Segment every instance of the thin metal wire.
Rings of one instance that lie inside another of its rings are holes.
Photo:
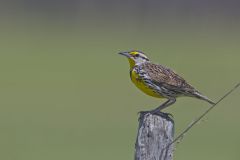
[[[239,83],[236,85],[223,96],[214,104],[209,108],[200,116],[194,121],[188,125],[188,126],[185,130],[184,129],[180,135],[179,135],[171,142],[164,148],[166,148],[173,144],[180,139],[183,138],[184,134],[185,134],[198,122],[210,111],[218,104],[224,99],[228,96],[235,90],[240,86],[240,83]]]

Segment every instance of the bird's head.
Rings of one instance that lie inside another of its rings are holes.
[[[134,67],[136,65],[149,61],[149,60],[146,55],[142,52],[141,51],[133,50],[134,51],[122,52],[118,53],[120,54],[127,57],[129,61],[130,65],[130,68]]]

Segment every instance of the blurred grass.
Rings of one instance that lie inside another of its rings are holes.
[[[0,83],[0,94],[1,100],[0,125],[1,129],[0,136],[0,158],[5,160],[76,159],[113,159],[117,160],[128,159],[133,159],[134,146],[138,122],[138,111],[153,108],[163,101],[146,96],[136,89],[130,82],[128,71],[128,62],[122,57],[117,55],[116,52],[134,49],[144,50],[154,62],[166,65],[174,69],[188,80],[201,91],[215,101],[239,81],[240,38],[239,29],[222,28],[218,29],[211,27],[207,28],[196,26],[191,26],[180,28],[140,28],[136,29],[134,25],[116,27],[101,27],[93,26],[89,27],[78,25],[74,27],[61,25],[48,22],[35,24],[22,23],[16,22],[1,28],[0,67],[1,78]],[[207,120],[194,127],[177,147],[175,154],[175,159],[212,159],[224,160],[229,159],[236,160],[240,158],[238,150],[240,146],[240,134],[238,98],[240,90],[238,89],[207,116]],[[173,113],[176,124],[176,133],[178,133],[190,123],[192,119],[200,114],[208,107],[207,103],[198,100],[187,98],[183,98],[166,111]]]

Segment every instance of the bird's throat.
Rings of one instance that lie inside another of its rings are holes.
[[[130,65],[130,69],[131,71],[136,64],[134,60],[130,58],[128,58],[128,60]]]

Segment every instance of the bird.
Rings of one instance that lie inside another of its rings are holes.
[[[148,112],[151,113],[159,113],[164,109],[175,103],[178,97],[193,97],[198,99],[203,100],[213,105],[216,103],[211,100],[202,94],[179,75],[176,72],[169,68],[159,64],[156,64],[150,61],[146,54],[141,51],[137,50],[133,50],[129,51],[123,52],[118,53],[128,58],[129,63],[130,67],[130,76],[131,80],[135,85],[139,89],[146,94],[153,97],[160,98],[165,98],[166,101],[156,108]]]

